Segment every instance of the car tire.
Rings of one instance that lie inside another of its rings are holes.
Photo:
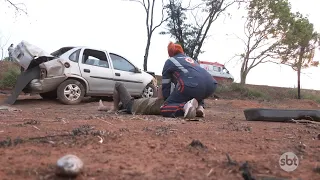
[[[57,92],[55,91],[49,91],[51,92],[41,93],[40,92],[40,96],[44,99],[49,99],[47,100],[52,99],[57,99]]]
[[[157,93],[157,88],[152,84],[148,84],[144,89],[142,95],[143,98],[157,97],[158,96]]]
[[[82,100],[85,94],[85,89],[83,85],[78,81],[73,79],[70,79],[63,82],[58,86],[57,93],[58,98],[61,103],[68,105],[72,105],[79,104]]]

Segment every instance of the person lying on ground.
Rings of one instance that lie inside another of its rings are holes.
[[[162,73],[162,89],[163,97],[165,101],[163,106],[161,106],[160,111],[163,116],[168,117],[174,117],[183,116],[186,118],[203,117],[205,116],[203,104],[203,100],[207,98],[213,94],[216,89],[217,85],[217,81],[203,68],[196,62],[191,58],[185,55],[183,49],[181,45],[170,42],[168,46],[168,53],[170,58],[165,62]],[[175,89],[170,95],[171,82],[175,83]]]
[[[126,88],[124,84],[120,82],[116,82],[115,84],[113,96],[113,108],[109,111],[108,107],[104,106],[101,100],[99,101],[99,105],[98,110],[101,111],[107,111],[110,113],[114,113],[120,110],[130,114],[134,114],[153,115],[160,115],[160,108],[162,104],[163,106],[164,101],[162,95],[161,85],[158,89],[158,96],[156,97],[146,98],[134,99],[129,93]]]

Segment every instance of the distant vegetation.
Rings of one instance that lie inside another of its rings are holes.
[[[220,98],[225,99],[243,99],[260,100],[271,101],[276,100],[293,99],[297,99],[297,88],[287,88],[268,86],[256,85],[252,85],[248,84],[242,85],[238,83],[221,83],[223,84],[219,84],[215,94],[216,95]],[[301,93],[302,99],[314,100],[315,102],[320,103],[320,91],[314,90],[301,89]],[[156,76],[158,83],[158,85],[161,85],[161,76]]]
[[[19,65],[13,62],[4,61],[0,61],[0,89],[9,89],[13,88],[16,82],[17,78],[20,73],[20,70]]]
[[[269,101],[289,99],[298,99],[297,94],[297,88],[288,88],[268,86],[256,85],[251,85],[249,84],[243,85],[236,83],[228,83],[224,84],[220,84],[217,89],[215,94],[219,97],[225,99],[243,99],[264,100]],[[318,103],[320,103],[320,91],[314,90],[301,89],[301,99],[305,99],[312,100]]]

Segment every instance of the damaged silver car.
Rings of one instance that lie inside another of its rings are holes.
[[[64,104],[79,104],[85,96],[98,97],[109,97],[113,95],[115,82],[123,82],[131,95],[135,97],[155,97],[157,94],[156,84],[153,83],[154,77],[151,72],[143,72],[127,59],[117,54],[88,47],[63,47],[56,51],[50,54],[35,46],[25,41],[23,41],[16,46],[13,53],[13,58],[22,66],[22,72],[17,81],[14,94],[18,94],[22,91],[26,93],[38,93],[44,98],[48,98],[53,99],[57,98]],[[16,98],[12,97],[10,103],[13,104]]]

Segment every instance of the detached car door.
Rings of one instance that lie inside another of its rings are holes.
[[[131,95],[140,95],[142,92],[144,88],[142,77],[144,75],[140,72],[138,72],[136,67],[127,60],[121,56],[113,53],[109,53],[110,57],[111,58],[114,70],[114,79],[115,81],[124,83],[126,87]]]
[[[81,49],[79,65],[82,77],[86,79],[89,85],[89,94],[102,95],[113,94],[113,91],[115,83],[113,79],[114,75],[113,69],[111,67],[110,61],[108,60],[106,52],[98,50],[86,48]]]

